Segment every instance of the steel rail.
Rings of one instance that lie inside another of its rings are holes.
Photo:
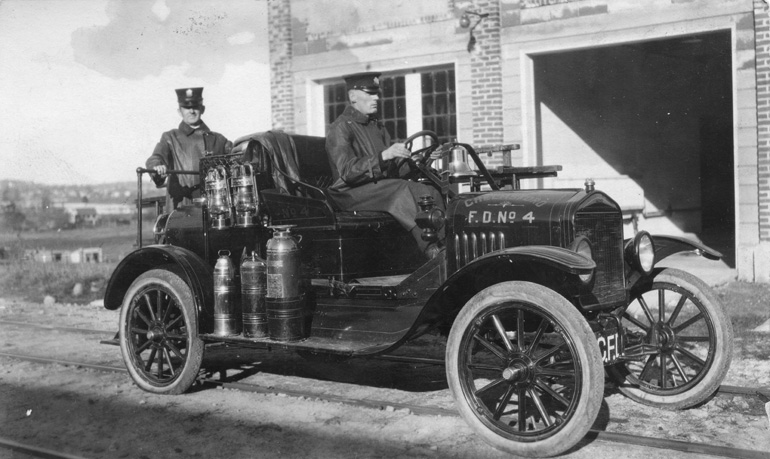
[[[66,327],[43,324],[37,324],[24,322],[4,320],[0,320],[0,324],[12,325],[51,330],[58,330],[77,333],[88,334],[94,334],[111,335],[115,333],[110,331],[90,329],[78,327]]]
[[[453,409],[447,409],[371,399],[359,399],[338,395],[273,387],[268,387],[238,382],[231,382],[209,378],[201,377],[197,380],[202,383],[240,391],[265,394],[283,394],[294,397],[312,398],[354,406],[365,407],[376,409],[386,409],[391,406],[394,410],[408,410],[412,414],[459,417],[459,413]],[[714,445],[656,438],[623,433],[609,432],[591,429],[581,443],[592,440],[596,440],[668,450],[740,459],[768,459],[767,452]],[[100,371],[124,373],[128,371],[124,368],[106,365],[93,364],[0,352],[0,356],[39,363],[57,364],[92,369]]]
[[[721,385],[717,390],[716,395],[736,395],[753,396],[758,397],[766,402],[770,402],[770,388],[760,387],[746,387],[730,385]],[[117,337],[116,332],[104,330],[98,330],[75,327],[65,327],[14,321],[0,320],[0,324],[22,326],[52,330],[59,330],[76,333],[110,335],[114,335]],[[404,363],[435,365],[441,366],[445,364],[443,359],[386,354],[382,354],[363,358]],[[119,344],[116,339],[100,341],[104,344],[115,345]]]
[[[0,437],[0,447],[20,452],[31,456],[52,459],[87,459],[81,456],[63,453],[18,442],[5,438]]]
[[[765,402],[770,402],[770,388],[755,388],[726,385],[721,385],[718,389],[718,395],[745,395],[758,397]]]
[[[105,372],[116,372],[118,373],[127,372],[126,368],[107,365],[95,364],[48,358],[0,352],[0,356],[38,363],[55,364],[92,369]]]

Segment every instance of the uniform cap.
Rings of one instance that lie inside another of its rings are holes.
[[[353,74],[342,77],[345,81],[348,90],[357,89],[373,94],[379,92],[380,88],[379,81],[380,72],[365,72],[362,73]]]
[[[175,89],[176,92],[179,106],[188,108],[195,107],[202,105],[203,101],[202,95],[203,87],[196,87],[194,88],[185,88]]]

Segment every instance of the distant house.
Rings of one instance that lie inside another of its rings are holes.
[[[93,220],[94,224],[100,224],[104,223],[105,218],[110,219],[110,217],[123,218],[130,218],[136,211],[135,205],[130,205],[125,203],[119,204],[96,203],[68,202],[60,202],[53,204],[57,207],[63,208],[65,212],[69,215],[70,223],[82,226],[86,225],[85,220],[78,219],[84,219],[86,215],[93,214],[97,216]]]
[[[103,253],[102,249],[97,247],[98,248],[80,248],[73,251],[69,253],[69,261],[72,263],[98,263],[103,261]]]
[[[24,252],[24,260],[40,262],[46,263],[54,261],[61,261],[61,252],[56,252],[46,249],[26,249]]]
[[[76,226],[95,226],[98,220],[98,215],[96,209],[92,207],[76,208],[75,221]]]
[[[25,260],[47,263],[51,262],[58,263],[100,263],[104,261],[103,249],[99,247],[92,247],[90,248],[81,248],[70,250],[26,249],[24,256]]]

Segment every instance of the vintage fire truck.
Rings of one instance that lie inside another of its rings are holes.
[[[155,244],[143,246],[140,221],[137,249],[118,264],[105,293],[105,308],[120,311],[118,339],[125,364],[138,387],[156,394],[181,394],[197,379],[207,343],[268,349],[288,349],[333,360],[386,354],[427,332],[446,337],[445,363],[448,386],[464,419],[486,441],[498,449],[525,456],[549,456],[565,452],[583,438],[595,420],[604,395],[605,371],[621,392],[643,404],[678,410],[699,404],[714,394],[729,368],[733,338],[731,325],[716,294],[703,282],[687,272],[655,266],[669,255],[688,250],[714,260],[722,255],[698,242],[641,232],[624,240],[622,213],[617,203],[587,180],[584,189],[521,189],[520,180],[555,176],[560,166],[486,168],[472,145],[454,142],[440,144],[435,133],[423,130],[406,140],[410,147],[419,140],[428,147],[414,149],[410,177],[440,189],[446,201],[445,211],[427,196],[421,203],[417,222],[427,240],[436,240],[442,248],[437,257],[427,260],[410,235],[387,213],[345,211],[328,198],[327,188],[333,179],[322,138],[269,131],[240,138],[231,155],[203,157],[199,171],[204,197],[158,217],[154,227]],[[142,174],[152,171],[137,169],[140,202]],[[430,157],[443,157],[440,169]]]

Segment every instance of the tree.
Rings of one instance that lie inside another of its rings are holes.
[[[48,209],[52,205],[51,192],[47,189],[46,188],[43,192],[41,200],[41,209],[44,211]]]
[[[20,193],[18,188],[11,183],[7,183],[5,187],[2,192],[2,200],[8,202],[8,201],[12,202],[20,199]]]
[[[62,228],[66,228],[69,222],[69,216],[66,211],[62,208],[50,206],[50,207],[37,210],[38,209],[31,209],[26,211],[26,222],[25,226],[34,229],[42,231]]]
[[[15,203],[11,203],[3,208],[2,221],[0,224],[4,231],[11,231],[17,233],[17,236],[20,237],[26,220],[26,216],[16,208]]]

